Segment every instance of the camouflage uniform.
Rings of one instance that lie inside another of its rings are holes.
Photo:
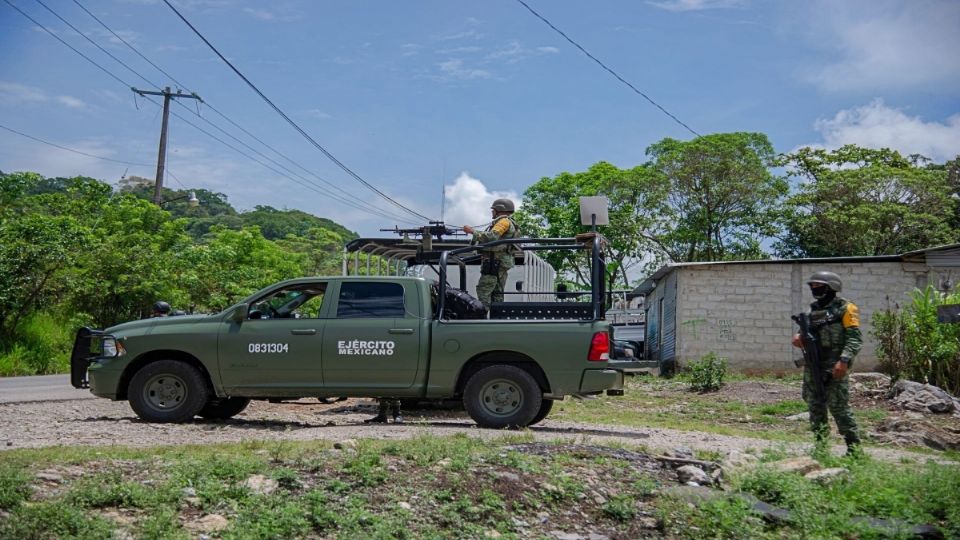
[[[504,289],[509,269],[515,265],[514,256],[517,251],[515,246],[505,244],[481,251],[483,262],[481,266],[481,276],[477,284],[477,297],[489,311],[492,302],[502,302]],[[474,235],[473,242],[480,244],[502,239],[516,238],[520,236],[519,228],[514,220],[508,216],[501,216],[496,218],[487,230]],[[498,262],[494,272],[489,271],[489,263],[491,259]]]
[[[810,414],[810,425],[819,444],[825,442],[829,434],[828,411],[832,414],[840,432],[851,450],[860,444],[858,428],[849,405],[849,377],[845,374],[840,380],[835,380],[832,375],[835,364],[843,359],[852,367],[853,359],[862,347],[862,337],[859,325],[859,311],[856,305],[845,299],[836,296],[825,307],[816,302],[811,304],[810,320],[812,329],[821,345],[821,363],[820,367],[805,365],[802,394]],[[816,386],[813,378],[817,373],[824,382],[825,401],[821,402],[817,399]]]

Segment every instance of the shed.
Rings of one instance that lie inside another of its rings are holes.
[[[794,369],[794,359],[801,353],[791,345],[790,337],[796,331],[789,315],[807,310],[812,299],[805,284],[809,275],[818,270],[834,271],[844,281],[841,296],[852,301],[860,308],[864,345],[854,364],[854,370],[874,370],[878,364],[871,322],[874,312],[904,306],[913,290],[931,284],[939,290],[952,290],[960,279],[960,244],[951,244],[897,255],[880,256],[687,263],[669,264],[660,268],[633,291],[646,296],[646,356],[666,368],[695,360],[711,352],[727,359],[731,370],[743,372],[782,372]]]

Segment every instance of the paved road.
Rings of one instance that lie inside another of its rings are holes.
[[[43,401],[89,399],[94,398],[88,389],[79,390],[72,388],[69,375],[49,375],[47,376],[13,377],[0,378],[0,403],[10,403]]]

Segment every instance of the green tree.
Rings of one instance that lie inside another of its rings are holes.
[[[219,311],[258,289],[280,280],[301,276],[305,262],[302,255],[292,254],[264,238],[258,227],[249,227],[236,231],[216,226],[202,242],[188,246],[177,259],[173,279],[186,293],[191,310],[206,311]]]
[[[304,236],[289,235],[285,238],[276,241],[277,245],[288,252],[300,255],[304,259],[303,275],[335,275],[341,272],[341,265],[344,243],[343,238],[338,234],[326,228],[317,227],[310,229]]]
[[[666,185],[661,177],[644,165],[628,169],[620,169],[609,163],[600,162],[581,173],[561,173],[554,177],[545,177],[526,190],[521,208],[515,216],[525,236],[554,237],[570,237],[590,229],[580,224],[579,197],[605,195],[610,202],[609,213],[610,224],[599,229],[608,241],[608,274],[612,282],[629,287],[627,270],[648,254],[653,244],[646,233],[653,225],[664,208]],[[546,259],[561,273],[580,285],[587,285],[590,281],[590,262],[587,252],[558,251],[545,253]]]
[[[76,262],[79,251],[86,245],[88,239],[78,221],[70,216],[48,216],[33,213],[3,218],[0,222],[0,339],[7,341],[14,337],[19,323],[34,312],[55,305],[67,281],[70,268]]]
[[[960,240],[960,230],[954,225],[957,214],[957,200],[951,197],[952,190],[945,167],[923,166],[924,158],[918,156],[904,157],[896,151],[887,149],[875,150],[848,145],[833,151],[807,148],[782,156],[781,163],[787,167],[791,176],[799,180],[797,192],[786,201],[782,218],[784,231],[776,246],[778,254],[784,257],[869,256],[901,253]]]
[[[769,170],[775,157],[772,145],[764,134],[737,132],[702,136],[686,142],[667,138],[649,147],[646,152],[652,159],[651,167],[666,179],[669,187],[667,210],[646,235],[674,262],[708,261],[764,258],[761,241],[776,234],[775,220],[781,201],[789,190],[786,181],[773,175]]]

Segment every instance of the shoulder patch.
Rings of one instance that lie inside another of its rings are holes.
[[[842,323],[844,328],[859,327],[859,309],[855,304],[848,302],[846,306],[845,312],[842,318]]]
[[[511,224],[509,219],[502,218],[493,226],[491,230],[499,236],[503,236],[509,229]]]

